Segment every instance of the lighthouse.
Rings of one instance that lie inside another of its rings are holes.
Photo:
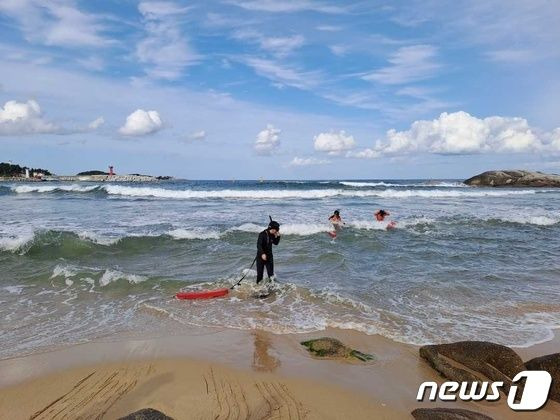
[[[109,176],[113,176],[114,174],[113,167],[111,164],[109,167]]]

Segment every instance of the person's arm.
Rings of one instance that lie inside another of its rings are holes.
[[[272,242],[274,245],[278,245],[280,241],[281,237],[279,233],[278,233],[272,238]]]
[[[261,259],[266,260],[265,243],[266,245],[266,232],[261,232],[258,237],[257,244],[257,250],[258,254]],[[265,258],[262,258],[263,255],[265,255]]]

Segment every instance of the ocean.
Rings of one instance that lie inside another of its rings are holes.
[[[381,335],[400,342],[422,344],[476,339],[523,347],[550,339],[560,320],[560,190],[524,188],[510,189],[472,188],[454,180],[272,181],[173,181],[139,184],[2,183],[0,191],[0,359],[93,340],[179,333],[191,325],[243,329],[259,328],[278,334],[320,331],[330,327]],[[282,240],[274,251],[277,282],[268,286],[273,292],[266,298],[255,298],[255,271],[248,269],[255,256],[257,234],[267,226],[269,215],[281,223]],[[200,301],[181,301],[174,298],[176,291],[227,287],[246,273],[243,283],[225,298]],[[346,224],[334,241],[327,233],[332,229],[326,219],[338,208]],[[375,222],[373,214],[380,207],[388,211],[398,227],[387,231],[387,222]]]

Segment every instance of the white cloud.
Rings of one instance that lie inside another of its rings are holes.
[[[206,137],[206,131],[204,130],[198,130],[200,131],[196,131],[190,134],[188,137],[191,140],[204,140]]]
[[[282,132],[269,123],[266,128],[258,133],[254,147],[255,151],[260,155],[269,155],[280,146],[279,134]]]
[[[0,135],[16,135],[39,134],[56,133],[60,132],[60,128],[53,123],[48,121],[43,118],[41,109],[38,103],[34,99],[23,103],[12,100],[5,103],[3,108],[0,108]]]
[[[187,7],[182,7],[172,2],[158,1],[147,1],[139,3],[138,9],[144,18],[145,29],[147,36],[136,45],[136,56],[141,63],[147,64],[147,75],[155,79],[175,80],[181,77],[186,67],[196,63],[200,57],[192,49],[187,40],[181,33],[179,22],[179,18],[188,11]]]
[[[299,35],[295,35],[287,37],[274,37],[262,38],[260,41],[260,45],[262,49],[269,51],[279,56],[286,56],[294,50],[303,46],[305,41],[303,36]]]
[[[102,17],[89,13],[80,10],[72,0],[45,1],[35,0],[13,1],[0,1],[0,12],[9,16],[18,22],[27,40],[41,44],[66,47],[98,47],[107,45],[113,42],[101,33],[106,29],[101,22]]]
[[[124,125],[119,129],[119,133],[126,136],[141,136],[154,133],[162,129],[163,127],[163,123],[159,114],[157,111],[146,111],[141,109],[137,109],[127,117]]]
[[[348,154],[349,157],[366,158],[375,158],[385,155],[399,155],[415,153],[454,154],[497,153],[548,152],[560,152],[560,128],[548,133],[540,133],[529,125],[526,119],[520,118],[493,116],[482,119],[477,118],[463,111],[452,113],[442,113],[438,118],[431,121],[424,120],[416,121],[412,124],[409,130],[403,131],[389,130],[384,141],[377,141],[375,147]]]
[[[319,73],[315,72],[302,72],[282,65],[274,61],[257,58],[246,58],[243,62],[254,70],[259,75],[273,81],[280,86],[289,86],[304,90],[309,90],[313,87],[319,85]]]
[[[516,49],[506,48],[502,49],[489,51],[485,54],[491,61],[509,63],[519,63],[535,61],[538,57],[537,52],[527,49]]]
[[[90,123],[89,122],[88,128],[92,130],[95,130],[104,125],[105,121],[103,117],[99,117]]]
[[[281,1],[275,0],[231,0],[229,3],[248,10],[278,13],[287,13],[307,11],[312,11],[330,14],[335,14],[346,13],[346,9],[342,7],[331,5],[327,3],[311,0],[285,0]]]
[[[285,57],[305,44],[305,38],[300,34],[284,37],[268,37],[257,31],[252,29],[240,29],[233,32],[233,37],[236,39],[253,43],[258,45],[261,49],[271,53],[278,57]]]
[[[105,69],[105,65],[104,61],[100,58],[95,56],[90,56],[90,57],[79,59],[76,60],[78,64],[79,64],[86,69],[92,71],[101,71]]]
[[[334,55],[339,56],[343,56],[348,53],[349,48],[347,46],[341,45],[333,45],[329,47],[329,48]]]
[[[435,76],[436,72],[442,66],[436,61],[437,53],[437,48],[430,45],[413,45],[399,48],[396,52],[392,54],[388,60],[392,65],[380,69],[362,76],[363,80],[378,82],[384,84],[403,84],[427,79]]]
[[[315,158],[311,157],[307,158],[294,157],[290,163],[287,165],[292,166],[304,166],[321,165],[328,164],[331,162],[328,160]]]
[[[320,25],[316,27],[317,30],[327,32],[334,32],[341,31],[343,27],[331,25]]]
[[[315,150],[325,152],[332,155],[337,155],[344,151],[352,149],[355,145],[355,141],[352,135],[346,135],[345,131],[341,130],[340,132],[336,133],[337,132],[321,133],[314,137],[314,146]]]

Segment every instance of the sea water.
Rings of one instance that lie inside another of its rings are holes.
[[[96,339],[178,333],[192,325],[244,329],[260,328],[278,334],[318,331],[331,327],[382,335],[404,343],[424,344],[473,339],[524,346],[552,338],[552,329],[560,324],[560,190],[524,188],[470,188],[456,181],[390,180],[345,181],[169,181],[141,184],[0,183],[0,359]],[[266,227],[270,216],[281,223],[282,240],[274,250],[276,282],[266,286],[273,291],[267,298],[255,299],[255,271],[247,271],[255,256],[257,234]],[[174,300],[176,291],[228,287],[247,272],[246,280],[225,298],[200,301]],[[333,229],[326,219],[338,208],[345,224],[334,241],[327,233]],[[388,211],[398,227],[387,231],[387,222],[377,222],[372,215],[380,207]]]

